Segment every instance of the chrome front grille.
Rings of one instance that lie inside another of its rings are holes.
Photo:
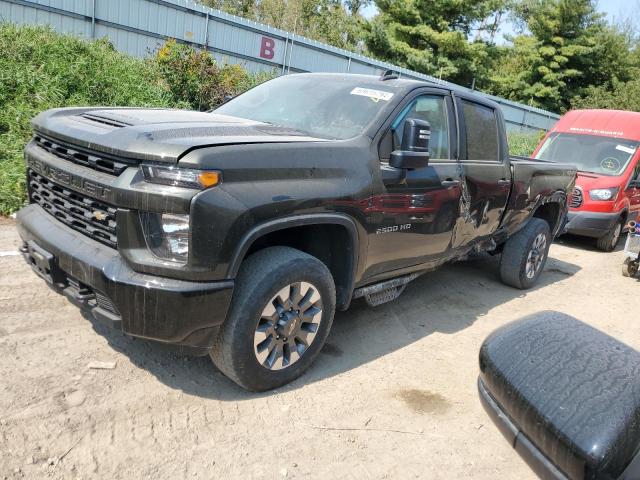
[[[569,205],[572,208],[577,208],[581,206],[583,202],[583,193],[581,189],[577,187],[573,189],[573,191]]]
[[[117,208],[67,188],[54,182],[30,169],[27,173],[30,198],[32,203],[37,203],[46,211],[71,228],[101,243],[113,248],[117,248],[116,217]]]
[[[130,164],[112,159],[102,154],[92,153],[51,140],[37,133],[33,138],[34,142],[41,148],[58,157],[76,164],[80,165],[105,173],[116,176],[120,175]]]

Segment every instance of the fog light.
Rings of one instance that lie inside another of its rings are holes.
[[[176,214],[168,213],[158,214],[141,212],[140,215],[144,233],[149,248],[155,256],[163,259],[182,263],[186,263],[188,259],[189,247],[189,214]]]

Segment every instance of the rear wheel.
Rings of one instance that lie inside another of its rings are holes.
[[[532,218],[527,225],[508,240],[504,246],[500,262],[500,270],[502,281],[506,284],[519,289],[526,289],[532,287],[537,281],[546,263],[551,242],[551,232],[547,222],[539,218]]]
[[[229,313],[212,349],[211,356],[214,363],[224,374],[245,389],[256,391],[270,390],[290,382],[300,376],[311,364],[319,353],[330,330],[335,310],[335,286],[330,272],[320,260],[303,252],[287,247],[272,247],[255,253],[244,262],[237,277],[234,295]]]
[[[622,231],[623,227],[623,220],[619,219],[613,227],[602,237],[597,240],[597,248],[602,251],[606,252],[610,252],[614,250],[618,243],[621,236]]]

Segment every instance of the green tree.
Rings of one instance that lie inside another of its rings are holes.
[[[512,38],[512,46],[503,49],[491,79],[492,93],[532,105],[556,111],[563,111],[570,107],[571,99],[583,96],[592,85],[611,84],[615,81],[627,81],[631,73],[630,38],[626,33],[615,26],[608,25],[601,14],[596,11],[596,2],[592,0],[523,0],[514,5],[513,13],[527,32]]]
[[[632,80],[628,82],[614,81],[612,85],[596,86],[592,86],[587,89],[583,97],[575,97],[572,102],[572,108],[586,108],[627,110],[640,112],[640,80]]]
[[[506,7],[506,0],[375,0],[380,13],[371,21],[367,43],[369,51],[380,58],[405,67],[471,87],[475,80],[481,83],[487,75],[493,50],[478,34],[481,29],[495,29],[497,24],[485,21],[488,17],[499,15]],[[475,31],[475,40],[468,41]]]

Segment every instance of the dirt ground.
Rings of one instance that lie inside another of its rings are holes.
[[[221,375],[207,358],[189,358],[170,353],[158,345],[134,339],[86,319],[61,296],[54,293],[27,268],[20,256],[0,255],[0,478],[107,478],[111,479],[242,478],[420,478],[529,479],[533,475],[494,427],[480,405],[476,389],[478,350],[483,340],[493,329],[524,315],[549,308],[570,314],[640,349],[640,322],[629,316],[629,306],[638,287],[637,281],[621,277],[622,252],[606,254],[595,251],[588,241],[565,238],[551,248],[550,259],[539,287],[525,293],[499,283],[496,258],[484,256],[442,268],[413,282],[398,301],[373,309],[359,303],[337,316],[326,348],[309,372],[289,386],[264,394],[247,394]],[[18,239],[14,226],[7,221],[0,223],[0,253],[17,249]],[[113,370],[88,369],[91,361],[117,362]]]

